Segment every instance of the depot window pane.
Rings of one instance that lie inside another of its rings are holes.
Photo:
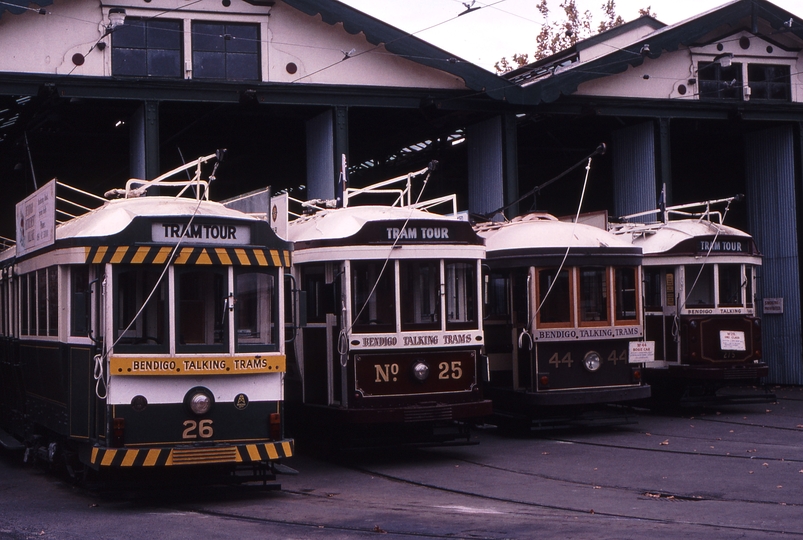
[[[239,80],[260,80],[260,39],[259,26],[254,24],[238,24],[203,22],[193,22],[192,31],[193,79]]]
[[[127,18],[125,24],[116,28],[112,33],[112,75],[117,76],[182,78],[182,56],[183,28],[181,20],[151,20]]]

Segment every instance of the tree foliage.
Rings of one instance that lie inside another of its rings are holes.
[[[563,16],[560,20],[550,20],[550,12],[546,0],[538,0],[537,8],[545,21],[536,37],[536,48],[531,60],[528,53],[514,53],[509,61],[506,57],[501,58],[494,66],[498,73],[505,73],[527,64],[547,57],[569,48],[579,41],[594,35],[592,17],[590,10],[580,12],[576,4],[576,0],[562,0],[559,6]],[[601,7],[604,18],[595,28],[596,33],[601,33],[620,25],[626,21],[616,13],[615,0],[605,0]],[[639,10],[639,15],[656,17],[655,13],[651,11],[651,6]]]

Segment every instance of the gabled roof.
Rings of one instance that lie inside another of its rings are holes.
[[[675,52],[682,46],[690,46],[710,43],[739,29],[747,29],[759,36],[765,36],[791,50],[803,48],[803,22],[797,17],[766,0],[735,0],[729,3],[673,25],[657,26],[655,30],[624,46],[612,47],[610,53],[585,61],[578,54],[583,49],[616,36],[615,29],[580,42],[573,47],[550,57],[510,72],[504,77],[527,89],[522,102],[533,104],[556,101],[561,95],[569,95],[575,92],[581,83],[626,71],[629,66],[636,67],[641,65],[646,57],[655,59],[665,52]]]
[[[342,24],[347,33],[354,35],[363,33],[370,44],[377,45],[383,44],[386,50],[422,64],[462,78],[470,89],[486,94],[495,99],[505,101],[516,101],[515,97],[521,93],[517,86],[509,81],[395,27],[335,0],[278,0],[310,16],[320,15],[324,22],[331,25]],[[54,0],[4,0],[0,5],[0,18],[6,9],[13,14],[18,14],[52,4]],[[253,5],[270,7],[275,4],[276,0],[243,0]]]

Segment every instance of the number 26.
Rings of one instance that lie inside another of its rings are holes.
[[[199,437],[204,438],[211,438],[213,435],[213,429],[212,425],[213,421],[210,419],[205,419],[198,422],[191,420],[186,420],[183,424],[185,428],[182,435],[182,439],[195,439]]]

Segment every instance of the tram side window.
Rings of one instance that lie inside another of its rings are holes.
[[[581,322],[608,322],[607,272],[605,267],[583,267],[579,269],[580,277],[580,318]]]
[[[402,330],[408,331],[427,330],[441,330],[440,277],[440,265],[438,260],[405,260],[400,262],[401,298],[405,300],[401,303],[402,325]]]
[[[235,275],[235,286],[236,302],[235,306],[236,320],[235,332],[237,337],[238,348],[243,345],[271,345],[276,343],[275,310],[277,303],[275,292],[275,276],[262,272],[243,272]]]
[[[661,269],[657,268],[644,268],[644,298],[646,311],[662,311]]]
[[[396,317],[395,284],[395,269],[393,261],[389,261],[386,267],[383,261],[352,261],[351,266],[352,294],[352,317],[353,331],[357,333],[368,333],[391,332],[395,331]]]
[[[29,275],[22,275],[19,280],[20,286],[20,306],[21,310],[20,323],[20,333],[23,335],[29,335],[30,330],[29,321]]]
[[[185,349],[196,346],[209,347],[215,349],[222,348],[228,341],[228,309],[227,302],[228,288],[226,275],[218,271],[206,270],[176,272],[177,302],[177,348]]]
[[[718,264],[719,290],[719,306],[743,306],[742,295],[742,287],[744,280],[742,274],[742,266],[739,264]]]
[[[70,336],[87,336],[89,328],[90,304],[89,279],[89,268],[86,266],[72,266],[70,272],[71,290],[70,288],[71,300],[71,308],[70,331]]]
[[[140,350],[142,346],[158,346],[161,351],[167,343],[167,308],[166,304],[168,288],[164,278],[154,290],[160,274],[159,270],[141,267],[130,269],[123,268],[117,273],[115,281],[114,309],[115,319],[115,339],[120,339],[116,347],[122,351]],[[152,291],[155,291],[140,315],[133,320]]]
[[[539,309],[537,316],[538,324],[549,323],[571,323],[571,290],[568,270],[562,270],[558,276],[555,269],[543,269],[538,271],[537,283],[538,287],[538,305],[535,309]]]
[[[632,321],[637,320],[638,293],[636,268],[630,267],[615,269],[615,289],[616,293],[615,302],[615,319],[618,321]]]
[[[752,309],[754,300],[753,291],[753,283],[754,267],[751,265],[745,265],[745,290],[746,306]]]
[[[445,264],[446,280],[447,314],[446,329],[453,330],[477,328],[477,308],[476,295],[477,287],[475,262],[452,262]]]
[[[685,270],[686,308],[709,307],[714,307],[714,277],[713,273],[714,269],[713,265],[686,265]]]

